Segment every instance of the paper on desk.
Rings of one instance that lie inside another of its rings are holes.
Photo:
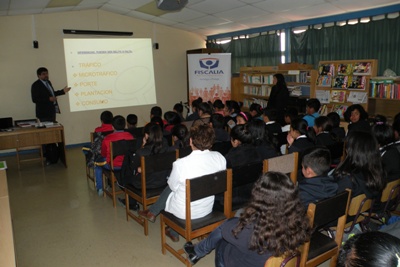
[[[6,161],[0,161],[0,170],[4,170],[8,168],[7,167]]]

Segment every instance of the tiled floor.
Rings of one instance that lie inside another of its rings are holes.
[[[0,158],[7,161],[8,167],[7,173],[17,259],[19,267],[60,267],[83,266],[116,266],[120,267],[131,266],[156,266],[160,267],[185,266],[170,254],[163,255],[161,252],[159,219],[154,224],[150,223],[149,236],[144,236],[142,227],[132,220],[126,222],[125,209],[119,206],[113,208],[111,199],[97,196],[92,183],[87,181],[85,174],[84,159],[80,148],[67,149],[68,169],[60,163],[42,168],[38,162],[23,163],[20,171],[18,171],[15,157]],[[196,263],[197,267],[214,266],[214,252]],[[184,244],[182,237],[179,246]]]
[[[18,171],[15,157],[0,158],[0,160],[7,160],[8,168],[7,173],[17,258],[19,267],[55,267],[88,266],[157,266],[162,267],[185,266],[170,254],[163,255],[161,251],[160,236],[160,225],[158,219],[154,224],[150,223],[149,236],[144,236],[142,227],[132,220],[126,221],[125,209],[119,206],[113,208],[111,198],[98,197],[92,183],[88,183],[85,174],[84,159],[79,147],[67,150],[68,169],[60,163],[42,168],[38,162],[23,163],[20,171]],[[214,266],[214,253],[197,262],[196,266]],[[181,238],[180,246],[184,243]]]

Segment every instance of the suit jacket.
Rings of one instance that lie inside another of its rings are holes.
[[[36,105],[36,117],[40,119],[41,121],[46,120],[55,120],[56,109],[56,105],[58,106],[57,101],[55,104],[49,100],[52,95],[47,88],[39,78],[38,80],[33,83],[31,87],[31,94],[32,100]],[[62,90],[55,91],[53,90],[55,96],[63,95],[66,93]],[[52,88],[53,87],[50,81],[48,81]]]

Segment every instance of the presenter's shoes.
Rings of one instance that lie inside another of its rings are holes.
[[[137,202],[134,204],[129,204],[129,209],[132,210],[137,211],[139,208],[139,204]],[[118,198],[118,201],[119,205],[125,208],[126,207],[125,200],[126,199]]]
[[[176,236],[171,233],[172,230],[170,229],[172,228],[166,227],[165,232],[166,236],[167,236],[174,242],[179,242],[179,236]]]
[[[153,223],[154,223],[156,219],[156,215],[152,214],[149,209],[145,209],[147,210],[139,210],[138,212],[139,216],[143,217],[144,218]]]
[[[98,196],[102,197],[104,194],[103,189],[99,189],[97,190]]]
[[[187,258],[193,266],[195,264],[199,261],[200,258],[196,255],[196,253],[194,249],[194,245],[190,241],[186,243],[185,243],[183,247],[183,249],[187,256]]]

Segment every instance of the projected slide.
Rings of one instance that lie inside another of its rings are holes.
[[[68,85],[72,88],[68,95],[69,99],[71,112],[102,109],[101,110],[117,107],[121,107],[156,104],[156,98],[151,39],[64,39],[64,48]]]

